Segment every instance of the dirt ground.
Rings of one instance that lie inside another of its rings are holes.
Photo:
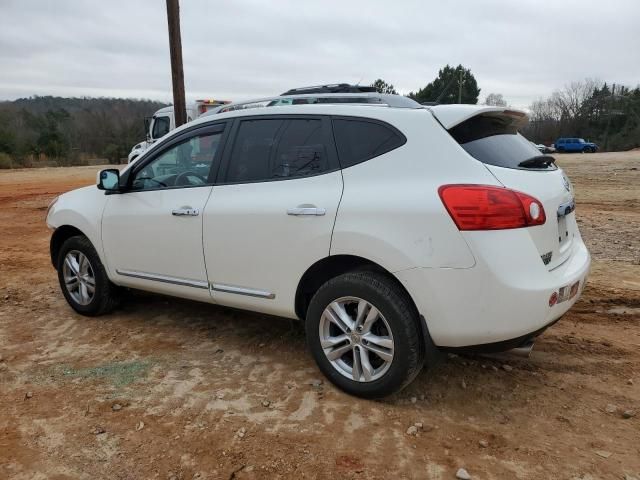
[[[121,309],[107,317],[91,319],[74,314],[61,295],[48,253],[49,233],[43,221],[47,205],[56,194],[94,182],[96,167],[0,171],[0,478],[229,479],[273,478],[368,479],[453,479],[459,467],[464,467],[474,479],[640,479],[640,172],[640,152],[558,156],[575,186],[580,227],[594,258],[592,273],[584,295],[574,309],[540,338],[530,359],[492,359],[480,357],[448,357],[430,373],[423,372],[404,392],[379,402],[351,398],[324,381],[307,351],[299,323],[202,304],[139,293],[131,293]],[[423,424],[416,436],[405,433],[416,421]]]

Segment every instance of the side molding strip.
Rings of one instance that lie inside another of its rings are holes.
[[[275,299],[275,294],[265,291],[229,285],[211,283],[211,289],[214,291],[243,295],[261,298],[271,299]]]
[[[115,270],[119,275],[147,280],[156,281],[164,283],[203,289],[209,289],[209,284],[205,281],[200,281],[180,278],[156,274],[142,272],[123,270]]]

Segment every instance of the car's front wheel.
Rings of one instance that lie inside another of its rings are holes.
[[[65,298],[71,307],[78,313],[89,316],[95,316],[107,313],[115,308],[119,302],[119,296],[118,287],[111,283],[107,275],[104,267],[95,249],[89,240],[83,236],[74,236],[64,242],[58,254],[57,267],[59,283]]]
[[[371,272],[353,272],[344,274],[328,281],[318,290],[310,302],[305,326],[308,344],[319,367],[331,382],[350,394],[367,398],[375,398],[388,395],[406,386],[419,372],[423,365],[425,356],[425,343],[421,331],[418,314],[406,293],[394,282],[382,274]]]

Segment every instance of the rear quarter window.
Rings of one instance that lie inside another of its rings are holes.
[[[468,153],[476,159],[486,164],[505,168],[520,169],[520,163],[541,155],[540,151],[518,132],[518,122],[510,116],[501,114],[485,114],[476,116],[450,129],[449,133],[462,147]],[[546,169],[555,170],[555,165],[551,163]]]
[[[386,123],[372,120],[351,118],[333,118],[332,123],[341,168],[347,168],[389,152],[405,144],[407,138],[396,129]]]

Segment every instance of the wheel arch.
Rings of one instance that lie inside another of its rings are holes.
[[[398,286],[407,295],[416,311],[420,313],[413,299],[408,291],[399,279],[394,274],[384,267],[377,263],[369,259],[355,255],[345,254],[339,254],[322,258],[308,268],[301,278],[296,289],[295,302],[295,312],[299,319],[304,321],[309,302],[317,290],[326,282],[331,279],[348,272],[359,271],[371,271],[381,273],[387,277]]]
[[[65,241],[69,238],[80,235],[89,238],[79,229],[71,225],[63,225],[55,229],[50,240],[50,251],[51,261],[55,269],[57,269],[57,261],[60,250]]]
[[[330,279],[348,272],[357,271],[371,271],[380,273],[384,275],[406,294],[419,319],[419,326],[427,352],[427,361],[431,366],[439,361],[439,350],[431,338],[426,317],[419,310],[413,298],[402,282],[390,271],[372,260],[360,256],[345,254],[340,254],[322,258],[308,268],[299,281],[295,298],[295,312],[299,319],[304,322],[309,303],[314,294],[324,283]]]

